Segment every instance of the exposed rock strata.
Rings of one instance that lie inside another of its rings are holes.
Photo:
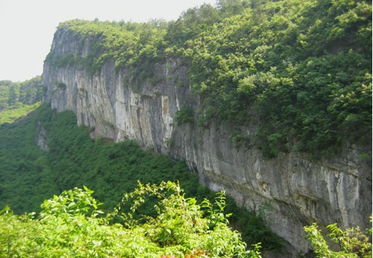
[[[201,182],[213,190],[223,189],[241,205],[250,209],[262,209],[273,231],[285,239],[300,253],[304,253],[309,249],[304,237],[302,226],[314,220],[324,224],[337,222],[345,226],[367,226],[368,217],[371,213],[371,173],[369,164],[358,156],[360,151],[357,146],[350,146],[336,159],[313,162],[303,155],[298,153],[283,154],[274,159],[267,160],[263,158],[259,150],[253,148],[249,150],[235,147],[230,138],[233,128],[227,124],[212,124],[208,129],[188,124],[177,126],[174,120],[175,112],[186,106],[198,109],[199,105],[198,97],[192,94],[188,81],[187,68],[177,60],[171,59],[162,64],[153,64],[154,77],[150,79],[134,79],[134,75],[126,69],[116,71],[112,61],[106,62],[100,71],[93,76],[75,66],[60,68],[45,63],[43,75],[44,84],[48,86],[46,99],[56,111],[71,110],[76,113],[79,123],[93,128],[92,137],[100,136],[120,141],[131,139],[138,141],[141,145],[186,161],[190,168],[198,171]],[[71,53],[77,56],[85,56],[89,51],[90,39],[86,39],[83,48],[79,47],[79,41],[64,30],[59,30],[56,34],[51,51],[56,55]],[[246,129],[249,136],[255,130],[254,126]]]

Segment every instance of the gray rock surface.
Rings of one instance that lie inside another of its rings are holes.
[[[262,210],[272,230],[290,243],[295,253],[302,254],[306,253],[309,247],[304,237],[303,226],[315,220],[323,225],[336,222],[345,227],[354,226],[367,227],[371,211],[371,168],[370,163],[361,159],[359,155],[363,150],[359,146],[348,145],[338,158],[316,161],[311,161],[306,155],[298,153],[282,154],[273,159],[264,159],[260,151],[254,148],[248,149],[236,147],[231,140],[231,134],[237,129],[228,124],[213,124],[206,128],[191,124],[177,125],[175,121],[175,113],[183,107],[199,108],[199,98],[192,93],[187,76],[187,69],[180,60],[168,59],[164,64],[155,64],[152,68],[154,74],[153,78],[136,79],[132,73],[126,69],[115,71],[113,61],[107,61],[98,73],[91,75],[83,69],[73,65],[61,68],[45,63],[43,75],[43,80],[47,88],[46,99],[56,111],[71,110],[77,114],[78,124],[92,127],[92,137],[101,137],[110,138],[117,142],[129,139],[137,140],[140,145],[185,161],[191,169],[198,171],[200,181],[214,191],[224,190],[235,199],[238,205],[251,209]],[[71,53],[77,56],[85,56],[89,51],[90,39],[85,39],[82,49],[79,39],[61,29],[55,35],[51,51],[57,55]],[[255,129],[255,122],[251,128],[239,128],[250,136]]]
[[[36,143],[38,147],[42,150],[47,151],[49,151],[48,140],[47,134],[47,130],[43,127],[40,121],[39,120],[37,124],[36,135]]]

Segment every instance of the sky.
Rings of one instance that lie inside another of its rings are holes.
[[[0,0],[0,80],[23,81],[42,74],[43,62],[50,49],[54,33],[58,24],[63,21],[74,19],[82,19],[91,20],[98,18],[99,20],[144,22],[154,19],[176,20],[182,12],[189,8],[198,6],[204,3],[215,4],[217,0]]]

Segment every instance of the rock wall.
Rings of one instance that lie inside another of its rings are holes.
[[[49,152],[48,139],[47,130],[45,129],[40,121],[38,121],[36,131],[36,135],[35,140],[36,144],[41,150]]]
[[[263,211],[272,230],[285,239],[299,254],[306,253],[309,247],[304,238],[302,226],[315,220],[323,224],[338,222],[345,227],[358,225],[362,227],[368,226],[368,218],[371,213],[371,168],[369,162],[360,158],[361,149],[354,145],[347,146],[339,157],[331,160],[312,161],[302,154],[298,153],[283,154],[273,159],[264,159],[260,151],[254,148],[248,149],[236,147],[231,140],[233,128],[230,124],[215,123],[206,128],[191,124],[177,125],[174,113],[184,107],[199,108],[199,98],[192,93],[188,80],[187,69],[179,60],[169,59],[161,64],[154,64],[152,78],[139,79],[127,69],[116,70],[112,61],[107,61],[99,72],[92,75],[77,66],[56,67],[46,62],[44,66],[43,80],[47,88],[46,99],[56,111],[71,110],[77,114],[78,124],[83,124],[92,128],[92,137],[104,137],[119,141],[130,139],[138,141],[141,145],[186,161],[190,168],[198,172],[201,182],[213,190],[224,190],[235,199],[238,204],[249,209],[259,209]],[[75,56],[87,56],[91,39],[85,38],[83,48],[80,40],[61,28],[55,35],[51,51],[56,57],[71,53]],[[252,127],[244,128],[249,136],[255,129],[255,123]]]

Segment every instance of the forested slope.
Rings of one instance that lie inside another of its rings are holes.
[[[21,82],[4,81],[0,81],[0,111],[4,109],[10,109],[24,105],[30,105],[43,100],[44,94],[44,87],[42,84],[42,80],[41,75],[28,80]]]
[[[180,245],[173,251],[189,255],[204,255],[199,248],[212,253],[218,247],[200,239],[201,245],[195,245],[195,235],[179,231],[181,238],[171,238],[169,228],[163,226],[179,207],[170,207],[166,197],[162,205],[172,213],[157,213],[152,203],[142,208],[142,215],[154,217],[134,231],[106,227],[135,214],[112,218],[110,212],[121,200],[123,192],[132,192],[138,182],[159,184],[163,181],[178,181],[188,197],[213,199],[213,194],[201,182],[213,190],[225,189],[241,208],[228,198],[227,212],[234,213],[229,219],[232,227],[239,229],[248,245],[261,242],[264,250],[274,250],[278,253],[285,242],[270,231],[268,225],[291,244],[292,254],[306,254],[309,249],[302,226],[315,221],[323,225],[338,222],[344,227],[367,226],[371,205],[371,2],[356,0],[219,0],[216,7],[206,5],[185,11],[178,20],[169,22],[157,21],[146,23],[89,21],[73,20],[59,24],[50,52],[45,61],[43,76],[44,89],[40,77],[24,83],[0,82],[0,209],[9,204],[16,214],[32,211],[41,212],[37,215],[15,216],[6,208],[0,213],[3,225],[11,225],[16,231],[3,230],[18,244],[25,242],[33,246],[40,240],[21,228],[34,228],[46,240],[60,220],[69,221],[69,226],[60,232],[68,236],[72,232],[87,236],[85,247],[95,248],[102,243],[89,237],[99,231],[107,246],[125,244],[112,238],[124,234],[133,234],[141,238],[148,251],[161,255],[170,243],[184,238],[192,250]],[[331,238],[340,240],[342,252],[369,252],[368,240],[357,231],[353,233],[365,243],[342,241],[345,234],[333,225]],[[316,250],[321,247],[320,256],[343,254],[330,251],[314,225],[307,229],[308,237]],[[39,208],[40,202],[68,189],[84,185],[95,191],[93,197],[103,204],[105,219],[96,214],[96,201],[91,198],[89,190],[72,190],[46,202]],[[238,237],[221,223],[222,229],[237,245],[226,253],[232,256],[240,254],[243,246]],[[94,206],[81,208],[95,211],[91,215],[81,212],[74,202],[76,193]],[[204,223],[225,222],[224,214],[209,212],[216,218],[209,220],[207,211],[202,219]],[[193,201],[176,196],[179,201],[201,215],[199,206]],[[92,231],[75,231],[73,223],[92,224]],[[190,171],[184,162],[174,160],[160,153],[166,153],[175,158],[184,160],[196,173]],[[145,192],[159,186],[154,185],[137,190]],[[43,99],[48,103],[38,108],[38,101]],[[128,244],[140,248],[130,238]],[[145,146],[158,152],[140,149]],[[179,186],[162,184],[164,188]],[[144,232],[143,225],[152,233]],[[174,221],[183,223],[178,216]],[[52,111],[49,106],[63,112]]]
[[[44,96],[44,90],[45,88],[42,84],[42,80],[40,75],[29,80],[22,82],[17,83],[9,81],[0,81],[0,125],[4,123],[10,123],[22,117],[39,106]]]
[[[196,197],[200,202],[204,198],[213,199],[214,194],[205,187],[199,184],[197,176],[189,170],[183,162],[174,161],[169,157],[149,151],[143,150],[133,141],[114,143],[106,139],[89,139],[89,128],[76,126],[76,116],[71,112],[54,113],[45,104],[18,122],[0,125],[0,210],[7,205],[17,214],[34,211],[39,212],[42,201],[65,190],[85,186],[95,190],[94,196],[98,201],[103,203],[102,209],[106,211],[111,210],[119,203],[124,192],[129,192],[134,190],[138,182],[159,184],[163,181],[169,181],[180,182],[181,186],[189,197]],[[263,219],[257,214],[237,208],[232,200],[228,200],[228,206],[226,212],[235,214],[230,219],[233,225],[243,232],[243,239],[250,244],[261,242],[264,249],[279,249],[282,241],[266,227]],[[141,208],[141,214],[148,215],[154,214],[152,204]],[[43,151],[37,143],[44,142],[42,146],[47,146]]]

